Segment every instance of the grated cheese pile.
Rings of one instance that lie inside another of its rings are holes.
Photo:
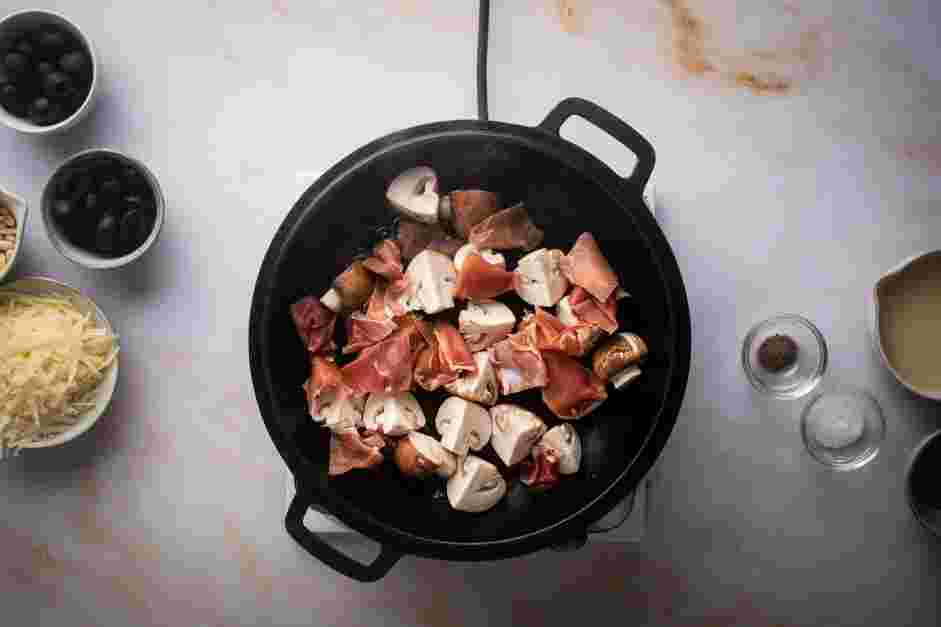
[[[87,399],[104,377],[104,372],[116,358],[118,351],[114,336],[96,324],[96,320],[65,299],[0,292],[0,444],[15,451],[23,445],[58,435],[75,424],[82,413],[94,405]]]

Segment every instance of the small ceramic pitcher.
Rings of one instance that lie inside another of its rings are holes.
[[[0,283],[2,283],[9,275],[19,255],[20,250],[23,244],[23,240],[28,212],[28,208],[27,204],[24,200],[8,191],[0,185],[0,206],[11,209],[14,215],[16,222],[16,233],[14,245],[12,251],[4,251],[5,255],[7,259],[5,264],[0,267]]]
[[[941,400],[941,387],[927,388],[918,386],[906,379],[892,364],[887,355],[881,332],[881,309],[884,305],[887,287],[892,281],[897,280],[905,274],[914,264],[931,257],[941,256],[941,250],[935,250],[912,256],[904,260],[884,274],[876,283],[871,293],[870,319],[870,328],[874,342],[883,363],[901,384],[917,395],[934,400]]]

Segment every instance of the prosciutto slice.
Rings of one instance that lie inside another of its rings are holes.
[[[303,385],[308,404],[309,414],[316,419],[320,418],[326,404],[349,397],[353,392],[345,383],[340,369],[331,361],[319,355],[314,355],[311,360],[311,375]]]
[[[489,248],[503,250],[521,248],[525,250],[532,250],[538,247],[543,240],[544,234],[542,230],[535,226],[530,219],[527,211],[521,203],[498,212],[475,225],[470,230],[469,241],[481,250]]]
[[[380,276],[390,281],[395,281],[400,279],[404,276],[400,245],[394,240],[385,239],[375,246],[372,256],[366,259],[363,263],[364,267],[375,274]]]
[[[545,351],[543,357],[548,375],[548,383],[543,389],[542,395],[543,401],[560,419],[577,419],[588,413],[608,396],[604,382],[577,361],[561,353],[553,351]]]
[[[614,293],[618,286],[617,277],[591,233],[585,232],[578,237],[574,245],[567,255],[560,261],[560,267],[563,273],[570,282],[585,289],[596,299],[600,302],[606,302]]]
[[[560,481],[560,458],[552,451],[543,451],[522,462],[520,466],[520,479],[524,484],[537,491],[547,490],[557,485]]]
[[[583,288],[575,287],[568,297],[572,312],[579,321],[599,327],[609,334],[613,333],[618,330],[616,293],[612,293],[605,302],[599,302]]]
[[[501,388],[502,394],[507,395],[533,388],[545,386],[548,380],[546,366],[540,352],[529,334],[517,333],[495,344],[492,349],[492,361],[496,369]]]
[[[475,374],[477,370],[476,364],[459,331],[452,324],[439,320],[434,326],[434,338],[418,355],[414,376],[420,386],[429,391],[433,391],[446,384],[453,382],[465,374]]]
[[[519,332],[531,335],[533,342],[540,351],[550,350],[562,352],[568,355],[576,357],[584,356],[592,348],[592,324],[582,324],[574,326],[566,326],[556,317],[542,309],[537,307],[534,314],[528,314],[520,323]]]
[[[380,449],[386,444],[384,440],[379,434],[371,434],[364,437],[354,428],[338,432],[333,432],[331,436],[328,471],[328,476],[338,476],[355,469],[366,469],[374,467],[382,463],[384,459]]]
[[[498,265],[489,263],[480,255],[476,253],[470,253],[465,259],[458,274],[455,290],[455,298],[478,301],[494,298],[513,289],[515,273],[507,271]]]
[[[336,318],[336,314],[321,303],[319,299],[312,296],[308,296],[291,305],[290,312],[299,336],[307,349],[310,353],[331,352],[336,350],[336,346],[333,340],[333,335]]]
[[[342,354],[351,354],[373,345],[385,339],[393,333],[399,326],[390,318],[376,319],[366,314],[355,312],[346,320],[348,343],[342,349]]]
[[[369,300],[367,301],[365,315],[372,320],[386,320],[404,315],[406,311],[402,301],[404,296],[409,290],[409,284],[408,277],[404,277],[391,283],[383,280],[377,281]]]
[[[423,250],[430,249],[437,251],[451,257],[464,242],[451,237],[437,224],[427,224],[403,218],[399,223],[396,241],[400,248],[402,258],[407,261],[414,257]]]
[[[419,351],[427,344],[426,338],[432,334],[422,325],[428,324],[406,316],[398,319],[399,328],[386,339],[364,349],[355,360],[341,369],[345,382],[358,394],[382,392],[403,392],[411,389],[414,364]]]

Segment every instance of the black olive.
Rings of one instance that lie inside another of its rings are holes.
[[[12,79],[6,70],[0,67],[0,86],[6,85],[12,83]]]
[[[20,117],[26,115],[26,107],[19,97],[19,92],[16,86],[11,83],[0,86],[0,104],[13,115]]]
[[[15,50],[27,57],[32,57],[34,50],[33,45],[28,41],[24,39],[15,46]]]
[[[29,65],[29,62],[26,56],[19,52],[9,52],[4,57],[4,66],[13,74],[21,74],[27,70]]]
[[[49,74],[53,72],[55,68],[53,64],[47,61],[43,61],[37,64],[37,69],[40,74],[44,76]]]
[[[110,177],[102,181],[101,188],[102,193],[107,195],[110,197],[115,197],[119,195],[121,191],[121,183],[117,178]]]
[[[72,89],[72,80],[68,75],[62,72],[53,72],[45,76],[43,83],[44,90],[47,96],[58,100],[68,95]]]
[[[61,69],[74,76],[85,74],[89,68],[88,60],[85,54],[79,51],[73,51],[62,56],[59,63]]]
[[[66,173],[66,180],[74,176],[74,185],[68,184],[73,189],[70,198],[73,203],[83,203],[87,194],[92,190],[94,182],[90,175],[84,172],[80,172]]]
[[[49,52],[55,52],[65,46],[66,42],[66,37],[61,31],[55,30],[46,30],[39,35],[38,42],[39,46]]]
[[[71,215],[73,206],[69,200],[63,199],[58,199],[54,201],[52,208],[54,216],[60,221],[64,221]]]
[[[94,210],[98,203],[98,196],[95,192],[90,192],[85,196],[85,200],[84,205],[86,210],[90,211]]]
[[[98,251],[104,254],[110,254],[114,252],[117,243],[118,223],[117,219],[113,211],[107,210],[102,216],[97,226],[95,234],[95,246]]]
[[[130,252],[139,247],[147,239],[150,229],[148,222],[138,210],[130,210],[121,219],[119,231],[119,241],[123,249]]]
[[[47,125],[51,110],[51,106],[49,100],[44,97],[39,97],[30,104],[29,111],[29,120],[38,125]]]

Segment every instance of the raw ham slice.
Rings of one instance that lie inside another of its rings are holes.
[[[616,293],[612,293],[607,301],[599,302],[582,287],[576,287],[568,296],[572,312],[579,321],[599,327],[609,334],[613,333],[618,330]]]
[[[398,319],[399,329],[380,342],[363,350],[355,360],[343,367],[341,371],[347,384],[358,394],[381,392],[403,392],[411,389],[414,363],[419,352],[427,343],[426,338],[430,333],[422,326],[426,324],[406,316]]]
[[[582,324],[575,326],[566,326],[556,317],[537,306],[535,314],[528,314],[520,323],[519,332],[531,335],[534,344],[540,351],[549,350],[559,351],[571,356],[578,357],[585,356],[592,346],[592,325]]]
[[[456,233],[463,238],[467,238],[473,226],[497,212],[499,208],[499,199],[496,193],[480,190],[454,190],[449,195],[451,210],[451,223]]]
[[[432,239],[426,247],[427,250],[439,252],[452,259],[457,252],[466,242],[462,240],[450,237]]]
[[[458,274],[455,290],[455,298],[478,301],[494,298],[513,289],[514,273],[507,271],[498,265],[489,263],[480,255],[476,253],[470,253],[465,259]]]
[[[409,285],[408,278],[404,277],[391,283],[383,280],[377,281],[366,307],[365,316],[371,320],[387,320],[406,314],[402,300],[402,296],[408,291]]]
[[[543,357],[548,375],[548,383],[543,389],[542,395],[543,401],[560,419],[574,419],[583,417],[608,397],[604,382],[577,361],[561,353],[553,351],[545,351]]]
[[[312,296],[308,296],[291,305],[290,309],[291,315],[298,333],[307,350],[312,353],[331,352],[336,350],[336,346],[333,340],[333,335],[336,318],[336,314],[321,303],[319,299]]]
[[[592,234],[585,232],[578,237],[574,245],[567,255],[560,261],[560,267],[564,275],[574,284],[582,287],[600,302],[605,303],[614,293],[618,286],[617,277],[601,250]]]
[[[398,325],[392,319],[382,319],[378,320],[371,318],[366,314],[355,312],[346,321],[347,328],[348,342],[342,349],[342,354],[351,354],[373,345],[385,339],[397,329]]]
[[[401,256],[401,251],[398,243],[393,240],[385,239],[375,246],[372,256],[366,259],[363,264],[368,270],[390,281],[395,281],[403,278],[403,266]]]
[[[331,361],[319,355],[314,355],[311,360],[311,372],[310,376],[303,386],[307,399],[310,416],[316,419],[321,417],[324,404],[349,397],[353,392],[345,383],[340,369]]]
[[[502,394],[506,395],[533,388],[545,386],[548,380],[546,366],[538,349],[529,335],[517,333],[494,345],[492,351],[492,361],[497,370],[497,374],[501,387]]]
[[[401,250],[401,255],[404,260],[408,261],[424,250],[429,249],[435,250],[451,257],[464,242],[451,237],[436,224],[427,224],[405,219],[401,219],[398,227],[397,242]]]
[[[470,232],[469,241],[481,250],[489,248],[502,250],[521,248],[525,250],[532,250],[539,246],[543,239],[544,235],[543,231],[534,225],[530,219],[527,211],[522,203],[498,212],[475,225]]]
[[[454,326],[444,321],[437,321],[434,326],[434,338],[419,354],[416,363],[414,377],[416,381],[424,390],[433,391],[446,384],[453,382],[465,373],[474,374],[477,369],[472,355],[468,349],[463,338]]]
[[[339,432],[333,432],[331,436],[328,472],[328,476],[338,476],[355,469],[366,469],[374,467],[382,463],[384,459],[380,449],[386,444],[380,435],[374,433],[364,438],[355,428]]]
[[[549,450],[536,454],[532,458],[522,461],[520,468],[520,480],[526,485],[536,490],[547,490],[558,484],[560,480],[560,459],[554,452]]]

